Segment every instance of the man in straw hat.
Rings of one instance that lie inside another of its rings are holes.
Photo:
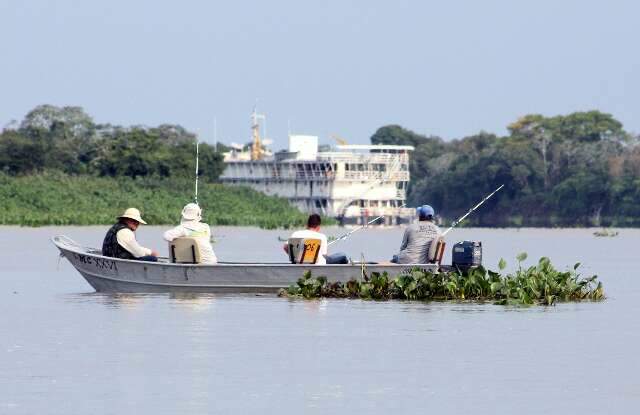
[[[183,207],[181,214],[181,223],[174,228],[165,232],[163,236],[165,240],[170,242],[179,237],[192,237],[196,240],[200,254],[202,264],[217,264],[217,258],[213,250],[211,243],[211,231],[208,224],[201,222],[202,216],[202,211],[198,204],[194,203],[189,203]]]
[[[122,215],[118,217],[118,222],[111,227],[104,238],[102,249],[102,254],[105,256],[126,259],[157,262],[158,252],[141,246],[137,242],[134,233],[140,224],[147,224],[141,217],[140,212],[137,208],[128,208]]]

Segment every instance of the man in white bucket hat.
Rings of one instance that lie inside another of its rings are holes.
[[[196,240],[200,253],[201,263],[206,264],[213,264],[217,263],[217,258],[213,250],[211,243],[211,231],[209,225],[201,222],[202,216],[202,211],[198,204],[194,203],[190,203],[184,206],[181,215],[181,224],[170,230],[164,232],[164,239],[170,242],[179,237],[191,237]]]
[[[154,250],[140,246],[137,241],[134,233],[140,224],[147,224],[142,218],[139,210],[135,208],[127,208],[123,214],[118,217],[118,222],[111,227],[107,233],[103,242],[102,253],[105,256],[126,259],[131,259],[156,262],[159,254]]]

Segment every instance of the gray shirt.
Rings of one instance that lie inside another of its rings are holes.
[[[440,233],[440,229],[432,221],[421,221],[406,227],[398,256],[398,263],[405,264],[415,263],[418,264],[423,264],[428,262],[428,253],[432,242]]]

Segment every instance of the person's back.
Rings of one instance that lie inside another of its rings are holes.
[[[327,238],[324,234],[320,232],[321,218],[318,214],[311,214],[307,221],[307,229],[296,231],[291,234],[290,238],[319,239],[321,243],[315,265],[324,265],[328,263],[327,259],[328,245]],[[285,252],[289,253],[288,243],[283,246]],[[329,263],[331,263],[331,256],[330,259]]]
[[[327,255],[328,245],[327,239],[326,235],[316,231],[309,229],[294,231],[289,238],[319,239],[321,241],[318,256],[316,260],[315,264],[319,265],[323,265],[327,263],[325,256]]]
[[[208,224],[200,222],[201,214],[201,210],[198,205],[191,203],[183,207],[181,224],[172,229],[165,232],[163,236],[165,240],[170,241],[180,237],[191,237],[195,239],[200,253],[200,263],[207,264],[217,264],[217,258],[213,250],[211,243],[211,231]]]
[[[423,264],[428,263],[428,254],[432,243],[441,233],[439,227],[433,223],[433,210],[430,206],[426,205],[419,209],[419,222],[408,226],[405,230],[399,253],[396,257],[394,262],[405,264]]]

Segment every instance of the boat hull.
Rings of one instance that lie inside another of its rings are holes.
[[[393,276],[408,272],[416,267],[435,272],[438,266],[432,264],[374,264],[304,265],[280,263],[221,263],[213,265],[178,264],[161,261],[156,263],[104,257],[94,249],[82,247],[64,236],[53,237],[53,242],[62,254],[97,292],[123,293],[209,292],[245,293],[250,292],[275,292],[296,282],[307,271],[311,271],[314,276],[325,276],[329,282],[341,281],[345,282],[351,279],[362,279],[364,275],[374,272],[386,272]]]

